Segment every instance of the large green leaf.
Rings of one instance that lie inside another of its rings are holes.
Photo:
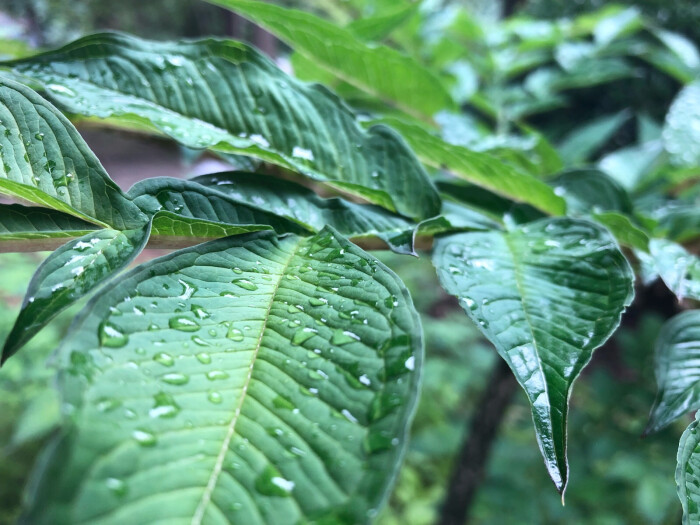
[[[404,285],[388,268],[334,232],[325,231],[309,239],[265,232],[226,238],[179,251],[139,267],[95,298],[72,328],[58,356],[63,370],[59,384],[69,416],[64,434],[48,451],[48,458],[39,467],[41,478],[30,498],[25,519],[33,524],[212,523],[270,524],[325,523],[364,523],[374,516],[396,474],[417,392],[422,353],[420,321]]]
[[[557,196],[552,189],[542,181],[525,173],[516,170],[511,166],[486,153],[476,152],[461,146],[452,145],[433,135],[418,125],[408,123],[392,117],[381,120],[399,131],[424,163],[438,169],[446,169],[463,179],[515,201],[527,203],[547,213],[558,215],[563,214],[566,208],[564,200]]]
[[[696,415],[696,420],[691,423],[681,437],[677,457],[677,466],[675,476],[678,494],[683,510],[683,525],[693,525],[700,522],[700,432],[698,428],[700,420]]]
[[[97,224],[121,229],[138,228],[146,224],[146,218],[134,204],[126,198],[117,185],[112,181],[72,124],[54,107],[29,88],[0,76],[0,192],[77,216]]]
[[[316,180],[328,183],[387,208],[418,219],[435,216],[439,210],[439,198],[424,170],[401,138],[387,126],[377,126],[364,131],[347,105],[322,86],[305,84],[285,74],[257,51],[238,42],[212,39],[192,42],[158,43],[118,34],[99,34],[83,38],[61,49],[9,64],[15,73],[40,84],[46,95],[66,112],[105,119],[109,122],[154,131],[171,137],[187,146],[255,156],[297,171]]]
[[[700,162],[700,81],[696,80],[681,90],[672,104],[666,117],[662,136],[665,147],[674,163],[681,166],[697,166]]]
[[[104,229],[91,232],[80,238],[71,241],[52,253],[48,257],[37,270],[30,283],[17,320],[6,340],[0,358],[2,364],[59,313],[85,295],[114,276],[119,271],[126,267],[142,250],[148,238],[150,226],[141,229],[120,231],[109,229]]]
[[[652,410],[646,432],[658,431],[680,417],[700,407],[700,311],[692,310],[677,315],[665,324],[659,335],[656,346],[655,371],[658,388],[658,393],[654,408]]]
[[[700,258],[690,253],[682,245],[663,239],[652,239],[649,244],[652,263],[656,271],[666,285],[680,300],[688,298],[700,301]]]
[[[255,0],[206,0],[213,3],[233,10],[265,28],[287,43],[298,52],[343,80],[387,102],[395,104],[406,112],[421,117],[431,117],[440,110],[453,108],[454,103],[439,78],[414,59],[386,46],[381,45],[369,46],[359,40],[349,31],[308,13]]]
[[[558,490],[563,493],[568,479],[568,465],[566,455],[566,434],[568,402],[573,382],[590,359],[594,350],[606,341],[617,327],[622,313],[633,297],[633,273],[609,232],[601,227],[586,221],[563,218],[539,220],[508,232],[467,233],[448,236],[437,240],[433,258],[441,283],[448,292],[458,297],[467,314],[493,344],[511,368],[530,399],[537,438],[548,470]]]
[[[0,243],[32,239],[63,238],[79,237],[99,228],[96,225],[63,213],[45,208],[35,207],[28,207],[15,204],[0,204]]]

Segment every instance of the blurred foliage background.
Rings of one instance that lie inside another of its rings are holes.
[[[580,524],[584,525],[677,524],[681,517],[673,479],[678,438],[688,422],[683,421],[656,435],[640,438],[654,397],[653,344],[664,316],[642,314],[631,327],[624,327],[597,356],[578,382],[571,402],[569,454],[573,474],[564,508],[545,471],[535,440],[525,396],[518,390],[506,415],[470,516],[473,524]],[[377,254],[406,281],[423,319],[427,353],[421,402],[414,422],[410,449],[389,504],[378,520],[381,525],[426,525],[435,522],[455,456],[468,431],[468,425],[497,355],[469,322],[455,302],[442,293],[429,260],[400,257],[382,252]],[[532,110],[541,100],[524,100],[522,91],[499,84],[482,71],[462,67],[455,86],[472,96],[477,89],[486,94],[477,111],[468,107],[442,131],[455,141],[475,145],[482,136],[470,130],[484,127],[493,101],[508,99],[500,109],[530,107],[505,124],[527,117],[528,124],[561,141],[558,146],[567,165],[606,160],[606,156],[625,148],[637,157],[659,138],[660,123],[681,83],[656,69],[635,67],[632,74],[566,93],[566,107]],[[227,12],[194,0],[104,2],[99,0],[0,0],[0,54],[20,55],[34,48],[54,46],[99,29],[116,29],[151,38],[193,37],[203,35],[231,35],[249,40],[264,48],[271,45],[269,36]],[[38,450],[57,422],[59,407],[50,382],[54,372],[47,363],[79,305],[57,319],[1,370],[0,382],[0,525],[15,522],[22,492]],[[498,2],[486,0],[427,0],[422,3],[423,23],[437,31],[453,31],[468,44],[470,26],[445,22],[453,8],[467,8],[477,20],[495,20],[505,11],[544,20],[575,16],[606,6],[603,0],[539,0]],[[0,336],[9,331],[31,275],[42,260],[42,254],[0,254]],[[676,31],[694,42],[700,42],[700,4],[692,0],[624,0],[664,28]],[[390,5],[392,1],[328,2],[321,0],[286,0],[285,4],[319,12],[344,24],[365,13],[368,5]],[[438,65],[451,54],[438,44],[426,45],[430,38],[411,18],[393,37],[427,62]],[[357,100],[341,85],[333,86],[360,109],[367,101]],[[512,75],[511,81],[522,84],[529,69]],[[652,170],[656,156],[639,171]],[[499,125],[499,115],[492,115],[494,127]],[[581,123],[592,124],[588,130],[579,130]],[[548,92],[544,101],[555,100]]]

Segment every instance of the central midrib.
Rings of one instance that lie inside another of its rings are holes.
[[[255,348],[253,354],[246,379],[232,418],[228,426],[227,433],[220,450],[211,475],[206,486],[201,499],[195,511],[191,521],[191,525],[201,525],[202,520],[207,507],[210,501],[223,467],[224,460],[235,431],[235,427],[239,417],[241,410],[252,376],[253,370],[265,331],[270,312],[279,287],[282,281],[286,271],[291,261],[295,255],[300,243],[298,242],[286,260],[285,260],[277,282],[275,284],[263,321],[263,325]]]

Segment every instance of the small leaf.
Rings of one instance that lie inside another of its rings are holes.
[[[367,522],[377,511],[391,485],[406,442],[406,433],[417,395],[422,353],[420,322],[404,284],[384,265],[335,233],[325,231],[310,238],[262,232],[212,241],[147,263],[106,287],[74,324],[59,354],[62,371],[59,387],[72,413],[62,438],[50,446],[45,466],[48,471],[29,498],[25,519],[33,524],[98,522],[116,524],[158,520],[170,523],[257,523],[294,524],[304,522],[351,524]]]
[[[700,522],[700,434],[698,428],[700,422],[696,415],[696,420],[691,423],[680,438],[677,460],[677,466],[675,476],[678,494],[683,510],[683,525],[693,525]]]
[[[587,214],[593,211],[618,211],[624,213],[631,213],[632,205],[629,195],[616,181],[603,172],[593,169],[577,169],[562,173],[549,182],[555,189],[555,193],[564,198],[567,204],[567,211],[571,214]]]
[[[655,432],[660,430],[687,413],[700,408],[700,337],[700,311],[691,309],[674,317],[665,324],[660,333],[656,344],[655,371],[658,389],[657,398],[645,433]]]
[[[656,271],[669,289],[681,300],[687,298],[700,301],[700,259],[687,251],[679,244],[663,239],[652,239],[649,245],[651,260]]]
[[[139,230],[127,230],[121,231],[106,229],[91,232],[80,238],[69,242],[48,256],[35,273],[29,285],[20,313],[4,345],[0,362],[3,363],[17,351],[52,319],[59,313],[85,295],[114,276],[117,272],[126,267],[142,250],[148,238],[149,226]]]
[[[592,159],[595,155],[615,134],[629,118],[629,114],[626,110],[616,114],[600,117],[577,128],[564,138],[559,147],[559,152],[566,165],[573,166],[582,164]]]
[[[648,252],[650,239],[646,232],[636,225],[625,215],[615,212],[601,212],[590,215],[594,220],[604,226],[610,231],[620,244],[644,252]]]
[[[437,240],[433,258],[442,285],[448,292],[458,297],[463,308],[510,366],[530,400],[537,438],[549,473],[558,490],[563,493],[568,480],[566,445],[568,402],[574,380],[590,360],[594,350],[605,342],[618,326],[622,313],[633,297],[633,273],[608,231],[590,222],[565,218],[540,220],[507,232],[467,233],[448,236]]]
[[[121,229],[139,228],[147,222],[146,218],[109,177],[101,165],[72,124],[54,107],[29,88],[0,76],[0,192],[67,213],[100,225]]]
[[[665,120],[662,136],[664,145],[671,157],[671,161],[678,166],[696,167],[700,162],[700,81],[696,80],[683,88],[672,103]]]

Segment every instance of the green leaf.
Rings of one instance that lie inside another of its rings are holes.
[[[656,343],[655,370],[658,392],[645,433],[657,432],[682,416],[700,407],[700,326],[700,310],[690,310],[675,316],[663,326]]]
[[[577,169],[562,173],[550,181],[556,194],[564,198],[567,204],[567,212],[575,214],[586,214],[592,211],[618,211],[624,213],[631,213],[632,205],[629,195],[616,181],[603,172],[595,169]]]
[[[671,161],[678,166],[689,166],[696,167],[700,162],[700,81],[695,81],[683,88],[673,102],[666,117],[662,134],[664,145],[671,157]]]
[[[0,204],[0,243],[29,239],[62,238],[79,237],[99,228],[96,225],[57,211],[38,207],[30,207],[14,204]]]
[[[468,233],[447,236],[436,241],[433,260],[443,287],[458,298],[464,309],[510,366],[530,399],[537,438],[549,473],[558,490],[563,493],[568,480],[566,445],[568,401],[573,382],[590,359],[594,350],[605,342],[618,326],[622,313],[633,297],[633,275],[629,265],[609,233],[601,227],[586,221],[563,218],[539,220],[508,232]]]
[[[485,153],[475,152],[463,147],[449,144],[417,125],[404,122],[394,118],[384,118],[383,122],[398,130],[423,162],[428,165],[438,169],[447,169],[461,178],[515,201],[529,204],[547,213],[558,215],[565,213],[565,201],[557,196],[552,189],[539,179],[516,170],[512,167]]]
[[[352,33],[318,17],[301,11],[286,8],[255,0],[206,0],[211,3],[233,10],[268,30],[297,51],[343,80],[389,103],[394,104],[408,113],[422,118],[431,117],[440,110],[453,108],[454,104],[439,78],[414,59],[386,46],[381,45],[369,46],[354,37]]]
[[[604,226],[610,231],[620,244],[635,249],[645,252],[649,252],[649,236],[642,229],[637,226],[625,215],[615,212],[593,212],[591,217]]]
[[[58,356],[63,370],[59,386],[72,414],[63,435],[51,448],[25,517],[30,523],[196,523],[295,524],[303,522],[350,524],[367,522],[377,511],[391,485],[406,442],[406,433],[417,395],[422,356],[421,324],[404,284],[384,265],[334,232],[325,231],[309,239],[264,232],[233,237],[202,244],[147,263],[107,287],[74,324]]]
[[[138,228],[146,224],[146,218],[110,178],[75,128],[57,109],[29,88],[0,76],[0,192],[67,213],[100,225],[121,229]]]
[[[622,148],[612,152],[602,157],[598,163],[598,167],[619,183],[624,188],[630,191],[636,189],[640,184],[645,176],[659,160],[663,150],[663,146],[659,140],[651,140],[638,145]]]
[[[559,152],[566,165],[571,166],[582,164],[594,157],[595,153],[601,149],[615,134],[625,122],[629,119],[629,115],[627,111],[623,111],[616,114],[600,117],[577,128],[565,137],[559,145]]]
[[[323,199],[307,188],[295,183],[264,175],[251,173],[231,172],[195,177],[192,181],[205,185],[225,194],[235,201],[257,207],[294,221],[310,231],[317,232],[329,225],[343,235],[351,238],[378,237],[397,253],[414,254],[414,238],[420,228],[424,233],[428,229],[433,233],[457,229],[464,229],[468,224],[469,229],[488,229],[490,221],[476,212],[471,215],[470,220],[465,219],[464,214],[459,218],[453,215],[454,226],[444,216],[441,221],[429,219],[418,224],[374,206],[357,204],[338,198]]]
[[[700,522],[700,470],[700,433],[697,428],[700,421],[696,415],[696,420],[690,424],[683,434],[680,440],[677,458],[677,466],[675,476],[678,494],[683,510],[683,525],[693,525]]]
[[[150,227],[146,227],[141,229],[120,231],[109,229],[98,230],[71,241],[49,255],[32,277],[18,317],[5,342],[0,359],[0,365],[14,354],[30,339],[60,312],[114,276],[131,262],[141,252],[147,241]]]
[[[287,75],[257,51],[237,42],[211,39],[191,42],[153,42],[117,34],[99,34],[86,37],[60,49],[10,64],[15,72],[41,85],[48,97],[68,113],[100,118],[112,123],[164,134],[191,148],[210,148],[223,152],[254,156],[296,171],[410,217],[420,219],[433,216],[439,212],[439,198],[427,175],[411,151],[394,131],[382,125],[364,131],[347,105],[322,86],[305,84]]]
[[[346,27],[354,36],[362,40],[369,41],[380,41],[385,38],[394,30],[406,22],[417,11],[419,4],[415,3],[407,3],[382,13],[367,17],[358,18],[350,22]]]
[[[270,225],[260,224],[232,224],[184,216],[180,214],[167,211],[157,211],[153,218],[150,239],[161,248],[171,245],[176,248],[181,241],[190,245],[205,241],[239,234],[272,229]]]
[[[658,220],[657,232],[661,236],[668,238],[677,242],[685,242],[700,237],[700,207],[697,205],[686,205],[678,204],[660,209],[654,214],[654,218]]]
[[[656,271],[669,289],[681,300],[685,298],[700,300],[700,259],[687,251],[679,244],[663,239],[652,239],[649,245],[652,261]]]
[[[208,228],[221,229],[221,225],[238,226],[253,226],[257,229],[274,229],[279,233],[303,233],[307,231],[304,227],[290,220],[256,206],[250,205],[241,200],[236,200],[214,189],[192,181],[165,177],[159,177],[140,180],[127,193],[143,211],[150,216],[159,215],[154,218],[160,235],[178,235],[177,228],[182,228],[168,223],[178,216],[182,219],[196,219],[209,222]]]

